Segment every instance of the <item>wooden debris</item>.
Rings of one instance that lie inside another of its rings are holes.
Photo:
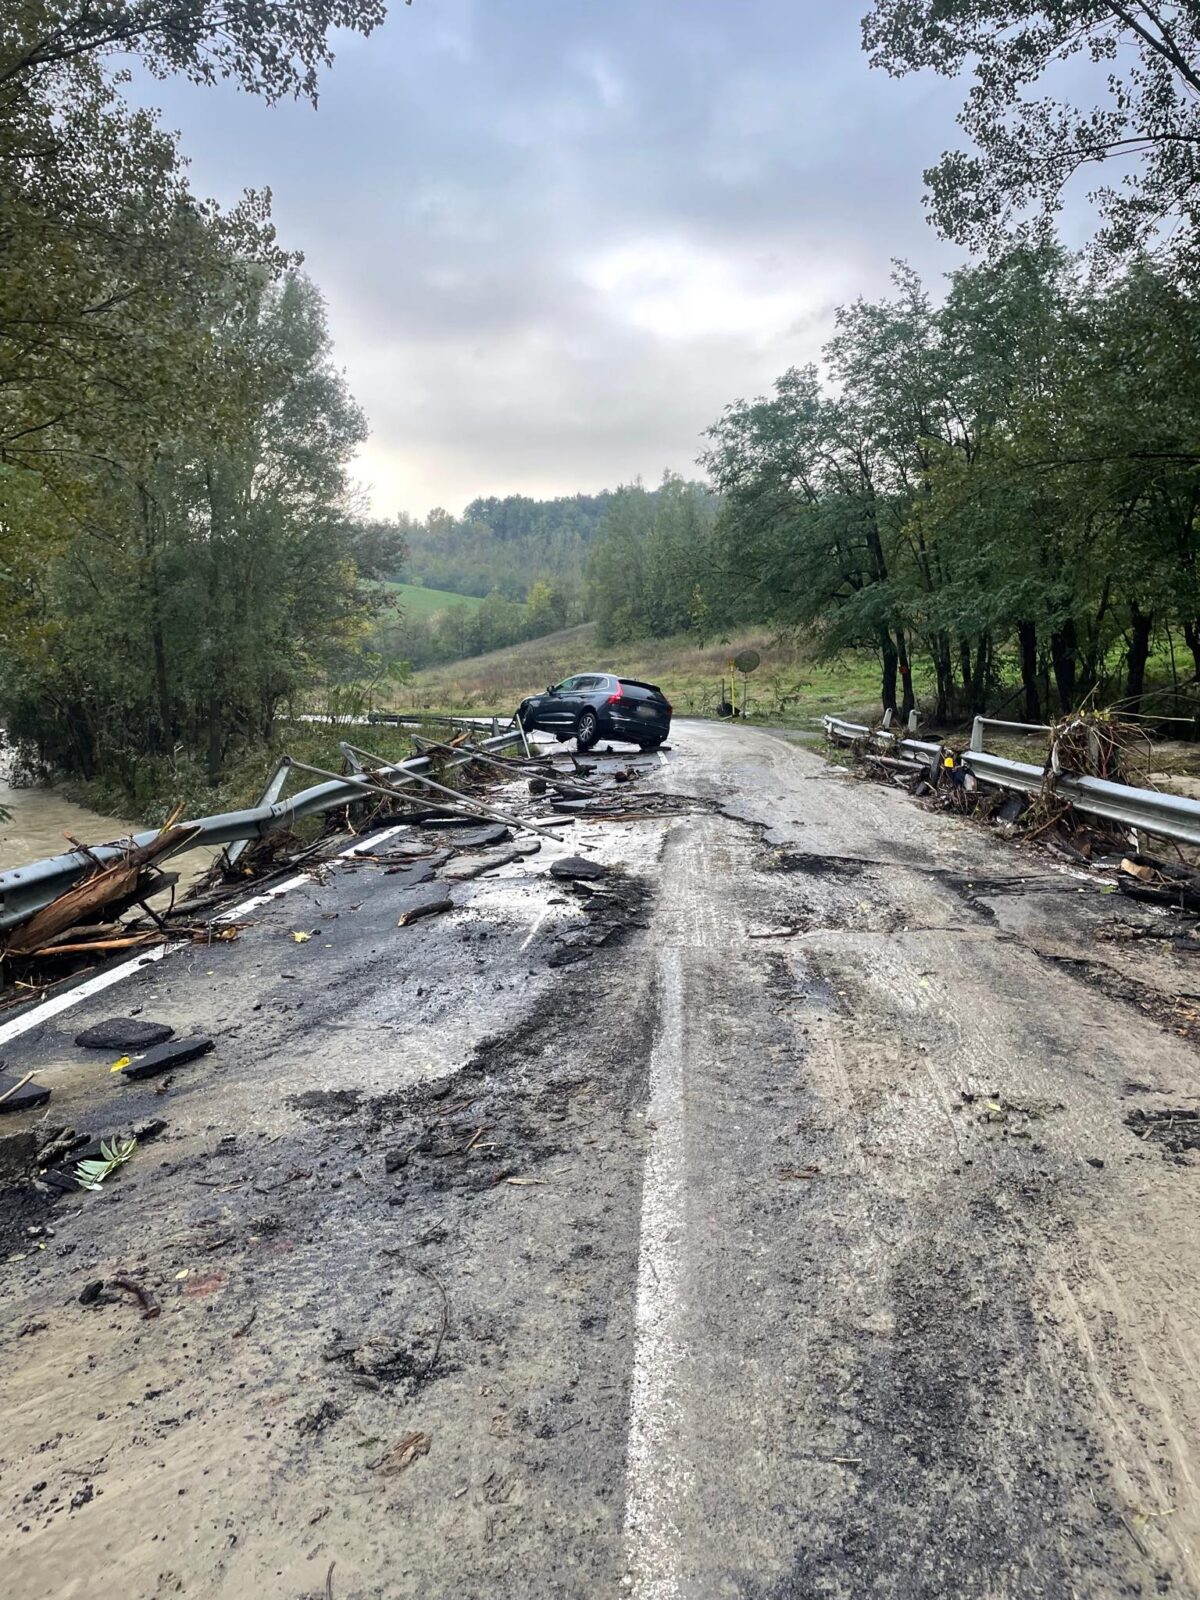
[[[411,1432],[398,1441],[370,1464],[370,1469],[386,1473],[400,1473],[407,1469],[417,1458],[428,1454],[431,1443],[431,1435],[420,1430]]]
[[[154,861],[186,846],[195,833],[194,829],[175,827],[164,829],[147,845],[131,849],[122,860],[93,873],[37,912],[12,933],[4,952],[9,956],[28,956],[41,950],[55,936],[78,924],[87,922],[118,902],[127,901],[136,894],[142,874]]]
[[[161,1313],[161,1306],[152,1291],[130,1278],[118,1275],[110,1280],[111,1287],[122,1289],[134,1296],[142,1309],[143,1320],[150,1320],[158,1317]]]
[[[450,911],[453,907],[453,903],[448,894],[443,894],[439,897],[431,898],[421,900],[398,919],[397,927],[404,927],[422,918]]]

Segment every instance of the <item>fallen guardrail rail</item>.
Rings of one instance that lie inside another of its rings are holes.
[[[291,764],[285,759],[273,775],[262,801],[255,807],[205,817],[177,825],[182,837],[178,848],[227,846],[264,837],[301,819],[363,800],[365,786],[361,776],[331,779],[303,790],[281,801],[278,797]],[[0,872],[0,931],[12,928],[42,910],[97,867],[121,861],[133,850],[144,848],[159,837],[161,830],[151,829],[82,851],[73,851]],[[416,755],[403,762],[375,769],[394,789],[420,781],[436,763],[430,755]],[[515,727],[480,743],[481,751],[501,750],[522,743],[521,730]],[[476,759],[474,751],[436,762],[441,767],[465,765]]]
[[[1094,777],[1058,774],[1053,781],[1053,792],[1081,811],[1129,829],[1200,847],[1200,801],[1185,796],[1134,787]],[[931,771],[941,765],[948,753],[943,745],[927,741],[900,739],[886,730],[875,731],[864,725],[828,715],[822,719],[828,740],[836,744],[865,746],[884,754],[928,760],[932,751]],[[1046,772],[1042,766],[1010,759],[973,747],[955,758],[982,784],[1032,795],[1046,790]]]

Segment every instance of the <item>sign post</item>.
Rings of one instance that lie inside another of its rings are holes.
[[[742,717],[746,717],[748,705],[748,685],[747,681],[749,674],[756,670],[761,662],[760,653],[753,649],[746,649],[738,654],[730,665],[742,674],[743,684]]]

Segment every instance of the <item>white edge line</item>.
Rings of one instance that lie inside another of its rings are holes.
[[[155,947],[88,980],[68,992],[48,999],[31,1011],[0,1026],[0,1045],[80,1003],[85,999],[114,985],[150,962],[158,961],[181,946],[164,946]]]
[[[549,914],[549,907],[543,909],[533,924],[529,933],[519,948],[521,952],[525,951],[532,942],[542,924],[546,919]]]
[[[5,1044],[139,971],[142,967],[188,947],[188,940],[173,944],[158,946],[89,979],[69,991],[46,1000],[32,1010],[0,1026],[0,1045]],[[313,880],[310,872],[286,880],[272,889],[243,902],[213,919],[214,924],[229,923]],[[404,824],[384,830],[338,853],[334,860],[351,857],[404,831],[408,825]]]

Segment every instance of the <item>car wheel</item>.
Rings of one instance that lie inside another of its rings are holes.
[[[598,740],[600,732],[599,723],[594,710],[585,710],[581,715],[578,722],[576,732],[577,748],[582,751],[590,749]]]

